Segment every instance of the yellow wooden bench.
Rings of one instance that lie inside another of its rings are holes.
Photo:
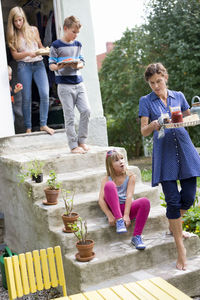
[[[117,300],[121,299],[128,300],[136,299],[147,300],[175,300],[184,300],[193,299],[188,296],[163,279],[159,277],[117,285],[107,288],[99,289],[95,291],[91,291],[68,296],[67,296],[65,279],[60,245],[53,248],[41,249],[40,251],[36,250],[15,256],[4,258],[9,298],[11,300],[39,291],[53,287],[61,286],[63,290],[63,297],[55,299],[60,300]]]
[[[53,287],[61,286],[63,290],[63,296],[67,296],[66,290],[66,286],[63,265],[61,251],[60,246],[56,246],[55,248],[50,248],[38,250],[31,252],[24,253],[10,257],[4,258],[7,283],[8,289],[9,299],[12,300],[22,296],[27,295],[31,293],[35,293],[44,289],[49,289]]]
[[[101,289],[94,291],[86,292],[73,295],[66,297],[57,298],[56,300],[104,300],[137,300],[139,299],[144,300],[156,300],[154,299],[161,300],[186,300],[193,299],[188,296],[172,285],[163,279],[159,277],[148,279],[135,282],[132,282],[121,285],[117,285],[112,287]]]

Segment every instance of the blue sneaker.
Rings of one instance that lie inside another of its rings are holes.
[[[126,233],[127,231],[125,224],[123,219],[118,219],[116,222],[116,232],[119,233]]]
[[[144,250],[146,247],[143,242],[141,236],[142,235],[135,235],[137,236],[133,236],[131,242],[136,248],[136,249],[140,250]]]

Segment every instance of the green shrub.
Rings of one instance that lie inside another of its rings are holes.
[[[147,182],[151,182],[152,174],[152,170],[142,169],[144,170],[141,170],[142,181]]]
[[[182,219],[183,221],[183,229],[187,231],[191,232],[198,235],[200,238],[200,207],[198,206],[192,206],[183,217]]]

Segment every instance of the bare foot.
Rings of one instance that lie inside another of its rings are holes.
[[[54,130],[46,125],[41,127],[40,126],[40,131],[46,131],[48,134],[53,135],[54,134]]]
[[[178,255],[178,260],[177,258],[176,268],[179,270],[186,270],[186,264],[187,266],[186,259],[186,250],[184,246],[180,249],[179,248]]]
[[[191,233],[186,231],[183,231],[182,233],[182,237],[186,239],[191,237]]]
[[[31,133],[32,132],[30,128],[28,128],[27,130],[26,128],[26,133]]]
[[[190,232],[184,231],[182,231],[182,237],[185,239],[192,237],[191,236]],[[174,236],[173,235],[173,234],[171,230],[170,229],[165,233],[168,235]]]
[[[85,151],[84,150],[84,149],[80,147],[76,147],[76,148],[71,149],[71,153],[78,154],[84,154],[87,152]]]
[[[79,144],[79,147],[83,148],[83,150],[88,151],[90,148],[85,144]]]

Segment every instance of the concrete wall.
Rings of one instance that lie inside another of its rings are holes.
[[[0,89],[1,93],[0,100],[0,137],[2,137],[11,136],[15,134],[14,129],[14,125],[12,112],[11,99],[9,87],[8,72],[7,65],[7,61],[5,45],[5,40],[4,36],[3,23],[2,12],[1,1],[0,4],[0,66],[1,64],[0,73]]]
[[[0,244],[3,243],[4,239],[4,216],[1,212],[0,214]]]

